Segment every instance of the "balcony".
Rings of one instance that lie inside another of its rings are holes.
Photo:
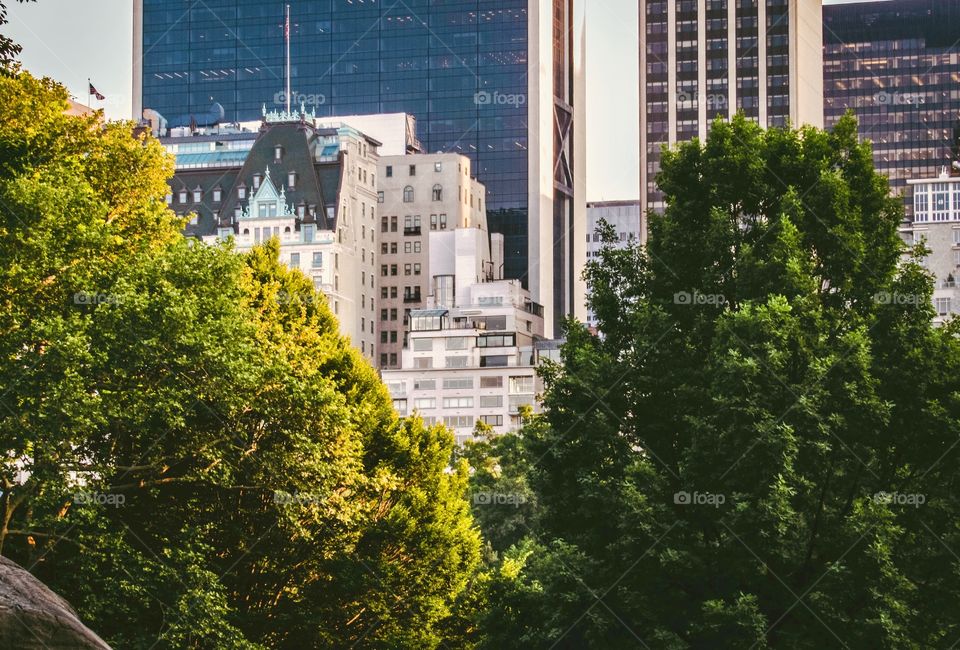
[[[404,236],[416,236],[421,235],[421,226],[404,226]]]
[[[419,292],[414,294],[404,294],[403,301],[405,304],[410,303],[418,303],[422,301],[421,295]]]

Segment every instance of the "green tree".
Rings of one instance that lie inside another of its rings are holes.
[[[448,430],[397,418],[378,375],[340,334],[325,299],[305,276],[280,264],[275,240],[241,256],[228,245],[207,246],[180,236],[182,224],[164,205],[172,162],[155,140],[133,138],[130,126],[63,115],[67,97],[61,86],[20,73],[0,80],[0,380],[0,441],[4,446],[1,551],[24,564],[74,604],[87,623],[118,648],[228,648],[435,647],[445,639],[444,624],[479,560],[479,541],[465,498],[468,471],[462,462],[448,471],[454,440]]]
[[[510,617],[509,637],[530,639],[530,647],[777,647],[948,647],[960,633],[954,614],[960,604],[957,582],[957,462],[960,350],[955,327],[932,328],[931,278],[912,257],[901,263],[901,200],[889,197],[887,181],[874,171],[869,143],[858,143],[855,120],[848,115],[829,133],[810,128],[763,130],[742,117],[714,123],[708,138],[665,152],[658,182],[668,198],[665,215],[651,215],[647,248],[605,249],[586,271],[602,337],[571,322],[561,365],[546,372],[545,416],[523,433],[531,480],[541,506],[538,546],[491,606],[508,612],[524,607],[531,615]]]

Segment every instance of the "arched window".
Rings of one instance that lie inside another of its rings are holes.
[[[414,189],[410,186],[406,186],[403,191],[403,202],[414,202]]]
[[[245,235],[249,235],[250,233],[249,229],[247,228],[245,228],[242,234]]]
[[[440,184],[434,184],[432,191],[432,195],[433,201],[442,201],[442,188]]]

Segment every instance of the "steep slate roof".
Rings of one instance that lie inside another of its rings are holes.
[[[198,224],[185,226],[185,234],[193,236],[215,235],[218,227],[237,227],[234,215],[236,206],[246,207],[254,193],[253,180],[255,174],[265,175],[267,168],[276,188],[286,188],[286,200],[296,210],[301,203],[308,208],[304,223],[316,223],[319,230],[335,230],[343,161],[339,147],[323,143],[323,138],[337,135],[336,129],[327,128],[319,129],[303,122],[264,123],[252,148],[246,155],[241,167],[237,167],[238,152],[205,152],[201,154],[190,153],[178,155],[178,162],[201,162],[196,156],[207,156],[210,167],[199,169],[179,169],[170,183],[175,199],[171,208],[178,211],[193,210],[198,213]],[[201,135],[198,139],[185,138],[165,141],[184,143],[222,139]],[[192,192],[198,185],[203,192],[200,205],[192,204]],[[182,188],[188,191],[188,204],[177,203],[176,195]],[[297,176],[294,190],[287,187],[288,172],[296,172]],[[247,187],[247,197],[239,200],[236,188],[242,182]],[[213,191],[218,185],[222,191],[221,203],[213,203]],[[319,162],[317,157],[336,153],[335,161]],[[282,160],[275,161],[275,146],[283,147]],[[332,218],[327,216],[327,208],[332,208]],[[309,206],[314,206],[315,214],[309,214]]]

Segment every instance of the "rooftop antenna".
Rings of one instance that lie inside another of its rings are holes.
[[[286,6],[285,30],[286,64],[286,113],[289,115],[291,108],[291,79],[290,56],[290,6],[289,2]]]

